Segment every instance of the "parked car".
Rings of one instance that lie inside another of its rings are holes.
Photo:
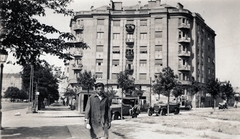
[[[122,99],[122,102],[123,116],[132,116],[132,118],[136,118],[140,113],[140,107],[138,102],[138,98],[136,97],[126,97]],[[121,119],[121,103],[112,103],[111,107],[110,107],[111,109],[112,119],[115,120]]]
[[[154,106],[149,108],[148,111],[148,115],[151,116],[154,114],[158,115],[156,116],[161,115],[166,115],[167,113],[167,103],[159,102],[157,103],[155,103]],[[180,108],[180,104],[178,103],[170,102],[169,105],[169,113],[179,114]]]

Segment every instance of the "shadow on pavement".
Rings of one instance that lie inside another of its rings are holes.
[[[9,128],[3,128],[5,129],[1,130],[1,135],[2,139],[24,139],[29,138],[33,139],[40,138],[52,138],[63,139],[72,138],[72,137],[69,130],[67,126],[45,126],[41,127],[21,127],[13,128],[7,127]]]

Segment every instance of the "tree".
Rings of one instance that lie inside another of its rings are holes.
[[[36,64],[41,63],[40,55],[45,54],[49,54],[57,56],[62,59],[71,60],[72,56],[64,52],[67,48],[78,47],[87,48],[86,43],[78,42],[80,43],[68,43],[65,41],[75,40],[75,37],[70,33],[61,32],[52,26],[39,22],[37,18],[40,17],[46,16],[46,9],[50,9],[55,13],[67,15],[72,15],[73,11],[66,9],[67,5],[73,0],[1,0],[1,19],[0,17],[1,26],[0,39],[2,46],[10,50],[13,54],[17,60],[17,63],[24,66],[26,64]],[[54,34],[59,36],[55,38],[45,37],[50,35],[48,34]]]
[[[222,99],[226,99],[227,97],[227,103],[228,101],[228,100],[234,97],[234,92],[231,84],[229,80],[227,83],[221,84],[220,89],[222,94],[221,98],[222,96]]]
[[[184,94],[184,90],[186,89],[186,86],[179,84],[180,85],[176,85],[173,89],[172,93],[173,95],[176,99],[178,102],[178,99],[177,98],[182,95]]]
[[[57,100],[59,99],[58,84],[59,81],[58,80],[53,74],[53,69],[51,65],[49,65],[46,61],[40,65],[35,65],[34,68],[34,77],[33,81],[34,81],[33,89],[36,91],[40,92],[39,99],[40,105],[42,101],[43,103],[44,98],[48,98],[50,102],[50,103],[55,101],[53,100]],[[23,69],[23,71],[21,75],[22,77],[23,86],[23,90],[28,91],[30,86],[29,84],[30,80],[30,65],[25,65]]]
[[[88,93],[88,96],[90,96],[89,94],[89,90],[93,88],[95,84],[97,76],[96,78],[96,75],[91,73],[91,71],[83,70],[85,71],[80,73],[78,79],[77,77],[77,82],[79,83],[82,88],[86,88]]]
[[[121,72],[117,74],[117,81],[119,86],[122,90],[122,101],[123,99],[123,93],[125,93],[125,94],[131,91],[132,92],[134,88],[135,87],[134,82],[135,81],[133,77],[132,79],[131,77],[127,71],[121,71]],[[121,103],[121,120],[123,116],[122,111],[123,111],[122,108],[123,108]]]
[[[4,93],[4,98],[10,98],[11,100],[12,103],[15,99],[22,99],[20,100],[27,99],[28,98],[26,92],[22,90],[20,90],[16,87],[8,87],[8,88]]]
[[[219,96],[221,83],[220,82],[217,78],[215,79],[213,78],[209,80],[206,86],[206,89],[209,94],[210,94],[214,101],[213,107],[215,111],[215,103],[218,96]]]
[[[179,84],[177,80],[177,75],[174,75],[174,74],[173,70],[169,67],[165,67],[167,68],[163,68],[156,80],[156,81],[158,85],[159,90],[161,90],[164,96],[165,94],[168,98],[168,108],[167,112],[169,116],[169,104],[170,94],[171,90]]]

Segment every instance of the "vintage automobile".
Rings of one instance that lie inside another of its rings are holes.
[[[122,99],[122,106],[123,112],[123,116],[132,116],[132,118],[136,118],[140,113],[140,107],[138,102],[138,98],[136,97],[126,97]],[[117,103],[113,101],[111,107],[110,107],[111,109],[112,119],[115,120],[121,119],[121,103]]]
[[[161,115],[166,115],[167,113],[167,103],[159,102],[157,103],[155,103],[154,106],[149,108],[148,111],[148,115],[151,116],[154,114],[158,115],[156,116]],[[170,102],[169,105],[169,113],[179,114],[180,108],[180,104],[178,103]]]

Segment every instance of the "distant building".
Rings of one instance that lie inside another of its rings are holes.
[[[16,87],[21,90],[22,88],[22,81],[21,74],[19,73],[3,73],[3,77],[2,88],[2,96],[3,96],[5,91],[9,88],[7,87]]]
[[[82,11],[76,12],[70,23],[71,31],[76,37],[75,42],[86,42],[90,47],[90,49],[85,49],[73,48],[69,51],[76,57],[67,66],[69,76],[68,81],[73,87],[77,85],[77,77],[82,70],[90,70],[98,76],[97,80],[112,87],[115,90],[119,90],[117,83],[117,74],[121,71],[127,70],[131,72],[131,76],[135,78],[135,84],[139,85],[141,89],[145,91],[141,99],[145,100],[149,103],[150,79],[154,80],[156,75],[165,67],[170,66],[178,76],[181,83],[186,85],[191,84],[193,79],[198,82],[205,83],[211,78],[215,78],[215,32],[207,25],[202,17],[197,13],[192,12],[184,8],[182,4],[178,3],[176,7],[165,4],[161,4],[160,0],[155,1],[150,1],[145,5],[138,4],[131,6],[122,6],[122,2],[113,2],[108,6],[104,6],[86,11]],[[81,99],[87,98],[85,93],[82,93]],[[85,108],[86,100],[83,100],[84,104],[80,107]]]

